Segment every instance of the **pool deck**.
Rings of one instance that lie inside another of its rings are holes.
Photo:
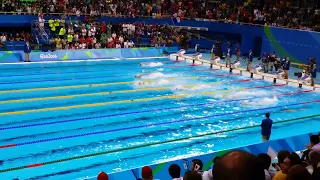
[[[238,67],[239,68],[233,69],[232,68],[232,72],[239,72],[241,76],[245,74],[249,76],[253,75],[254,76],[259,76],[263,79],[274,82],[274,78],[277,82],[285,83],[286,85],[290,85],[296,87],[300,87],[298,86],[302,84],[297,80],[293,79],[280,79],[275,75],[266,73],[258,72],[260,73],[248,72],[246,69]],[[198,65],[200,64],[204,64],[220,67],[221,71],[222,70],[230,71],[230,68],[226,67],[224,65],[217,63],[219,64],[211,64],[213,63],[209,60],[201,59],[197,60],[193,57],[184,55],[180,56],[177,55],[179,54],[171,54],[171,56],[178,57],[179,57],[185,60]],[[316,91],[320,91],[320,85],[316,84],[313,88],[309,83],[307,84],[303,84],[302,87],[307,89]]]

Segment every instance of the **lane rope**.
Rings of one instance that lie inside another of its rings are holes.
[[[95,93],[88,93],[71,95],[61,96],[55,96],[43,97],[33,98],[19,99],[15,99],[0,101],[0,104],[19,103],[22,102],[29,102],[38,101],[51,100],[64,99],[68,99],[80,97],[86,97],[95,96],[106,95],[124,93],[130,93],[148,91],[157,91],[168,90],[172,88],[173,87],[166,86],[168,87],[151,88],[153,87],[148,88],[132,89],[127,90],[111,91]],[[184,78],[186,79],[195,79],[204,78],[201,76],[193,76],[189,77]],[[247,82],[251,80],[249,79],[245,80],[238,80],[228,81],[231,82]],[[191,88],[196,86],[198,84],[192,84],[188,85],[185,85],[184,88]],[[168,81],[173,81],[179,79],[177,78],[167,78]],[[154,82],[152,81],[154,80],[146,80],[141,82],[145,83]],[[205,84],[222,84],[223,82],[222,83],[214,82],[210,82]],[[117,82],[118,85],[119,84],[124,84],[127,82]],[[133,83],[133,81],[132,81],[127,83]],[[113,83],[112,85],[117,84]]]
[[[232,115],[251,112],[274,109],[279,108],[283,108],[287,107],[313,103],[319,103],[320,101],[320,100],[316,100],[312,101],[297,103],[290,104],[278,106],[274,106],[265,108],[261,108],[245,110],[241,111],[226,113],[217,114],[208,116],[190,118],[188,119],[175,120],[171,121],[156,123],[142,125],[129,127],[113,129],[109,130],[99,131],[80,134],[71,135],[67,136],[63,136],[52,138],[37,140],[33,141],[23,142],[12,144],[2,145],[1,144],[0,149],[28,145],[41,143],[55,141],[69,139],[94,135],[103,134],[114,132],[129,130],[135,129],[146,128],[156,126],[172,124],[183,122],[187,122],[192,121],[203,119],[214,118],[228,115]]]
[[[15,126],[5,127],[1,127],[0,130],[1,131],[13,129],[25,128],[39,126],[50,125],[54,124],[67,123],[80,121],[97,119],[102,118],[113,117],[126,115],[139,114],[150,112],[154,112],[161,111],[179,109],[189,107],[197,106],[202,106],[215,104],[233,102],[243,101],[257,99],[268,97],[272,97],[291,96],[297,94],[312,92],[312,90],[306,90],[304,91],[300,91],[283,94],[276,95],[274,96],[254,97],[250,98],[236,99],[232,100],[220,101],[205,103],[192,104],[180,106],[165,108],[158,108],[149,110],[137,111],[121,113],[111,114],[99,116],[88,117],[73,119],[57,121],[46,122],[31,124]]]
[[[37,109],[24,110],[20,111],[16,111],[6,112],[0,113],[0,116],[17,115],[25,114],[30,113],[34,113],[52,111],[66,110],[71,109],[75,109],[89,107],[96,107],[110,105],[118,104],[131,103],[144,102],[160,100],[165,99],[176,99],[180,98],[189,97],[193,95],[191,94],[180,94],[176,95],[162,96],[145,98],[126,100],[114,101],[108,102],[104,102],[88,104],[75,105],[67,106],[63,106],[47,108]],[[218,91],[221,92],[227,92],[240,91],[250,89],[255,89],[255,87],[250,87],[252,88],[246,88],[230,89]],[[262,86],[257,86],[257,88],[264,88],[281,86],[285,86],[285,84],[274,84],[276,85]],[[200,94],[206,95],[211,94],[216,94],[217,91],[213,92],[201,92]]]
[[[207,133],[202,134],[193,136],[185,137],[180,138],[157,142],[148,143],[139,145],[122,148],[115,149],[107,151],[77,156],[55,160],[39,163],[34,164],[26,165],[10,168],[0,170],[0,173],[25,169],[30,168],[40,167],[41,166],[53,164],[80,159],[97,156],[102,155],[119,152],[131,150],[140,148],[169,143],[186,140],[194,140],[194,138],[204,137],[208,136],[213,135],[230,132],[248,129],[257,128],[261,126],[259,125],[252,125],[254,126],[249,126],[232,129],[213,132]],[[290,119],[274,122],[274,124],[281,124],[283,123],[296,121],[320,116],[320,114],[316,114],[314,115],[307,116],[296,118]]]
[[[73,71],[65,72],[50,72],[49,70],[49,73],[39,73],[23,74],[9,74],[0,76],[0,78],[14,77],[29,76],[35,76],[42,75],[40,76],[47,75],[55,75],[72,74],[78,74],[92,72],[109,72],[113,71],[112,69],[108,69],[106,70],[94,70],[80,71],[76,72],[76,71],[71,72]],[[130,68],[128,69],[121,69],[124,70],[137,70],[137,68]],[[170,60],[168,61],[161,61],[161,63],[173,62],[175,62]],[[161,68],[160,66],[158,67],[153,67],[156,68]],[[67,67],[69,67],[68,65]],[[152,66],[151,68],[153,68]]]

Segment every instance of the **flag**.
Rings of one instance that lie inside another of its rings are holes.
[[[271,162],[272,162],[277,158],[277,152],[270,146],[269,146],[267,154],[271,157]],[[271,164],[269,168],[269,170],[272,166],[272,163]]]

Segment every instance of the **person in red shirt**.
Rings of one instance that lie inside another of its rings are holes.
[[[89,44],[92,44],[92,38],[91,37],[87,37],[86,42],[87,46]]]
[[[79,41],[81,44],[87,41],[86,40],[83,36],[79,39]]]
[[[104,21],[101,25],[100,29],[101,33],[105,33],[106,31],[107,26],[105,22]]]
[[[208,13],[208,19],[213,19],[213,14],[210,10]]]

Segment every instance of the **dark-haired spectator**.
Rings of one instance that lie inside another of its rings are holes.
[[[271,163],[271,158],[268,154],[262,153],[257,156],[257,157],[263,166],[265,174],[265,179],[268,180],[272,180],[273,176],[274,178],[275,172],[269,170]]]
[[[286,180],[288,172],[291,167],[295,165],[302,164],[302,163],[299,156],[295,153],[292,153],[286,157],[281,165],[281,171],[278,172],[275,176],[273,180]]]
[[[192,162],[191,171],[195,171],[202,175],[203,173],[202,169],[203,167],[203,162],[199,159],[193,159]]]
[[[311,151],[309,154],[309,158],[308,165],[310,165],[306,167],[306,168],[310,174],[313,174],[314,173],[314,169],[315,170],[320,166],[319,162],[320,164],[320,152],[316,151]]]
[[[109,179],[107,174],[104,172],[100,172],[97,178],[97,180],[108,180]]]
[[[288,172],[287,179],[288,180],[311,180],[312,176],[311,175],[306,169],[304,166],[300,165],[295,165],[291,167]]]
[[[183,178],[183,180],[202,180],[202,176],[198,173],[194,171],[190,171],[186,172]]]
[[[213,179],[216,180],[265,180],[265,176],[264,169],[262,165],[257,157],[249,153],[242,151],[232,151],[220,157],[219,158],[215,164],[213,169]]]
[[[306,145],[307,150],[302,153],[301,160],[307,163],[309,159],[308,157],[311,150],[311,147],[312,149],[314,145],[319,144],[320,140],[319,136],[317,135],[311,135],[310,138],[310,144],[308,145]]]
[[[269,141],[271,133],[271,130],[273,122],[270,118],[270,113],[266,113],[265,115],[266,119],[263,120],[261,124],[261,130],[262,140],[263,142],[268,141]]]
[[[181,168],[176,164],[171,164],[168,170],[169,174],[173,180],[181,180],[180,174],[181,172]]]

